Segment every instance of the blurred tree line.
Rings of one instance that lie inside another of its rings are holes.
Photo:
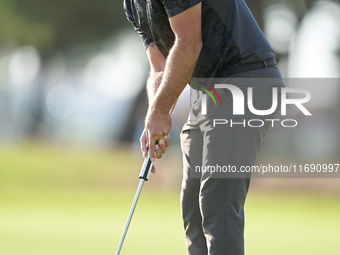
[[[37,49],[43,58],[56,49],[66,52],[80,46],[97,43],[113,35],[117,31],[124,29],[129,25],[126,21],[122,5],[122,1],[112,0],[103,0],[99,1],[93,0],[60,0],[56,1],[36,0],[0,0],[0,42],[7,39],[12,39],[21,45],[32,45]]]

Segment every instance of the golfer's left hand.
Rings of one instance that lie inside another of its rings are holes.
[[[150,160],[154,162],[156,158],[161,158],[165,152],[165,148],[169,146],[169,140],[168,135],[171,129],[171,117],[169,114],[157,109],[149,109],[148,113],[145,120],[145,128],[148,134],[148,144],[149,150]]]

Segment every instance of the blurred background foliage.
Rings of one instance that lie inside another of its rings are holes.
[[[27,1],[19,0],[0,0],[0,19],[1,23],[0,32],[2,39],[14,39],[21,45],[31,45],[35,47],[42,56],[53,50],[58,49],[66,52],[82,45],[97,43],[113,35],[115,33],[127,27],[127,22],[121,22],[126,18],[122,9],[122,2],[105,0],[99,2],[94,0],[54,1],[32,0]]]
[[[141,41],[125,17],[121,1],[95,0],[50,1],[34,0],[0,0],[0,254],[16,255],[27,254],[112,254],[116,249],[138,182],[137,176],[142,162],[138,142],[147,105],[145,87],[149,67]],[[283,76],[287,78],[313,78],[313,82],[308,82],[303,86],[312,92],[312,100],[307,106],[314,116],[309,119],[293,111],[291,117],[299,120],[299,127],[293,130],[276,127],[270,130],[261,149],[258,163],[267,164],[339,163],[340,149],[339,79],[340,75],[340,1],[292,0],[246,0],[255,17],[274,49]],[[339,235],[340,191],[339,179],[259,179],[253,179],[247,203],[246,251],[248,255],[283,254],[336,254],[340,252],[336,239]],[[145,186],[123,250],[124,254],[184,254],[184,243],[179,204],[179,191],[181,183],[181,153],[179,147],[179,133],[188,113],[190,91],[186,89],[180,99],[174,114],[170,148],[162,160],[156,162],[157,172]],[[293,81],[286,86],[294,86]]]

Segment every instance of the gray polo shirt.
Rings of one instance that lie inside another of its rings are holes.
[[[193,77],[214,77],[222,70],[226,71],[230,76],[237,66],[241,64],[263,61],[274,57],[273,50],[259,27],[244,0],[124,0],[124,7],[127,18],[132,24],[141,37],[146,48],[151,42],[155,42],[162,54],[167,57],[175,39],[175,35],[171,29],[169,22],[169,18],[182,12],[198,3],[202,2],[202,34],[203,46],[194,72]]]

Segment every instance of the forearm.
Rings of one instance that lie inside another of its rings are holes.
[[[156,157],[156,151],[158,156],[165,152],[164,144],[164,140],[168,139],[168,135],[171,129],[172,122],[170,110],[175,103],[193,74],[202,46],[201,25],[201,2],[182,12],[169,18],[170,27],[174,33],[176,40],[167,58],[157,49],[152,47],[148,47],[148,55],[151,66],[154,70],[158,69],[164,71],[162,75],[157,77],[150,81],[149,90],[149,107],[147,115],[145,119],[145,130],[141,144],[148,144],[150,160],[154,161]]]
[[[158,71],[151,69],[147,83],[147,92],[149,105],[150,105],[162,81],[164,71]]]
[[[192,75],[195,68],[196,64],[201,48],[202,44],[197,44],[193,45],[189,43],[183,42],[176,40],[176,41],[167,59],[167,60],[163,76],[159,88],[153,98],[150,105],[151,109],[152,110],[156,109],[168,113],[170,109],[175,103],[181,93],[190,79]]]

